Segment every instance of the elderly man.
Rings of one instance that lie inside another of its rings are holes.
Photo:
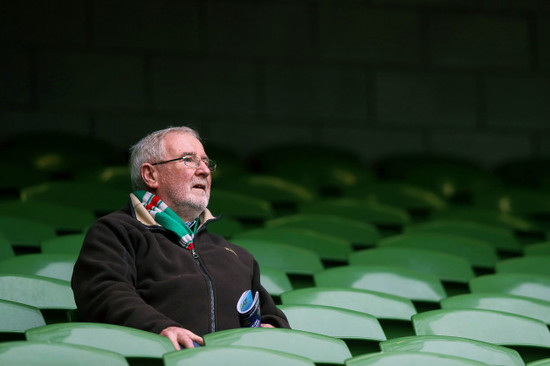
[[[261,327],[289,327],[286,318],[260,283],[259,267],[252,255],[242,248],[228,242],[223,238],[207,231],[207,223],[217,220],[207,208],[211,185],[211,171],[216,170],[216,164],[206,155],[198,133],[187,127],[173,127],[152,133],[132,147],[130,166],[134,191],[130,196],[130,204],[125,208],[100,218],[89,229],[73,272],[72,285],[80,317],[85,321],[112,323],[141,329],[161,334],[169,338],[177,349],[203,345],[202,335],[216,331],[240,327],[236,304],[242,293],[247,290],[260,293]]]

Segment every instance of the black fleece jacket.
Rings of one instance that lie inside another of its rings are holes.
[[[85,321],[102,322],[127,326],[157,333],[170,326],[184,327],[201,336],[215,331],[240,327],[236,306],[238,299],[245,290],[259,291],[261,306],[262,323],[268,323],[278,327],[289,327],[286,317],[276,306],[268,292],[261,286],[259,267],[253,256],[244,249],[226,241],[223,237],[207,232],[206,225],[214,219],[207,210],[201,217],[205,221],[197,231],[194,242],[194,252],[180,246],[176,235],[153,222],[143,223],[139,207],[131,204],[124,209],[105,216],[92,225],[87,234],[73,273],[72,286],[80,317]]]

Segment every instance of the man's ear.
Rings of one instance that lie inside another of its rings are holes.
[[[156,168],[152,165],[148,163],[143,163],[140,170],[142,178],[144,182],[148,187],[152,189],[156,189],[157,188],[159,183],[158,180],[158,172]]]

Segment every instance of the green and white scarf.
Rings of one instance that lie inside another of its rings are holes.
[[[175,233],[180,238],[179,243],[181,246],[189,250],[193,250],[193,241],[197,228],[199,225],[198,218],[193,226],[193,230],[171,209],[161,200],[155,195],[144,190],[134,191],[134,194],[141,202],[153,219],[166,229]]]

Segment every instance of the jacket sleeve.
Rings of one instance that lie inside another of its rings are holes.
[[[74,267],[72,279],[72,286],[79,315],[83,321],[101,322],[127,326],[157,333],[170,326],[182,326],[168,318],[143,301],[137,292],[135,285],[136,281],[135,253],[132,241],[140,240],[139,235],[124,229],[100,220],[91,227],[86,236],[79,256]]]
[[[273,299],[266,289],[261,285],[260,280],[260,270],[257,262],[254,259],[254,269],[253,286],[254,292],[257,291],[259,292],[260,300],[260,305],[261,319],[262,323],[270,324],[276,327],[283,328],[290,328],[289,323],[284,313],[279,309],[277,307]]]

